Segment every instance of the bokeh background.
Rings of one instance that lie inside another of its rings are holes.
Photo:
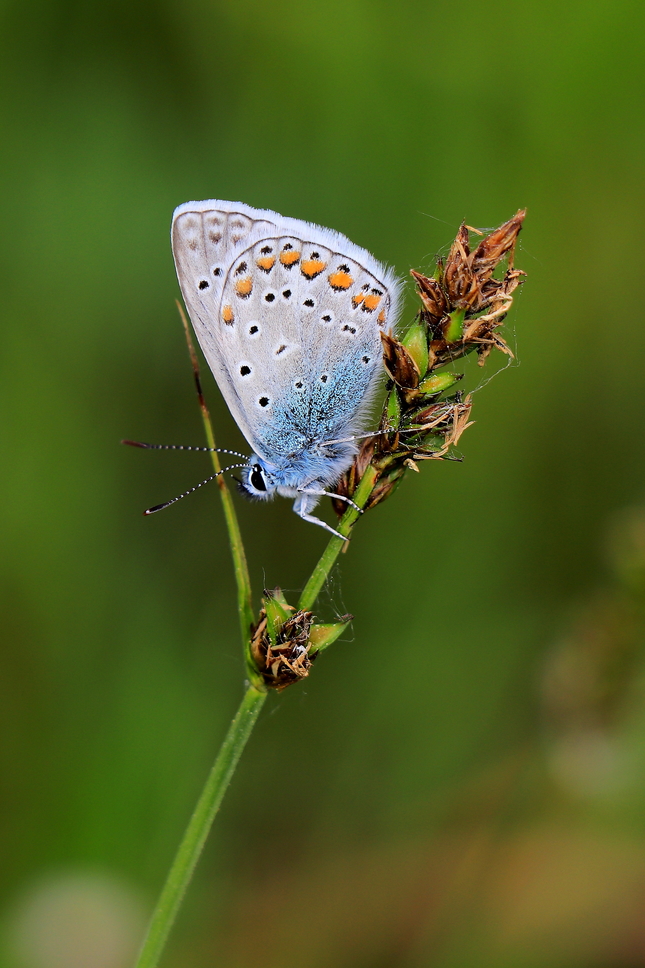
[[[517,361],[484,386],[503,358],[470,375],[477,423],[460,441],[464,462],[427,465],[363,521],[319,605],[322,620],[351,610],[353,631],[324,655],[306,683],[269,700],[225,800],[164,960],[177,968],[597,968],[645,966],[645,681],[642,646],[645,569],[643,270],[639,251],[644,212],[643,5],[635,0],[398,1],[120,0],[8,0],[2,6],[2,456],[0,573],[2,577],[0,960],[1,968],[126,968],[243,685],[231,565],[216,489],[207,489],[150,520],[140,511],[194,484],[210,471],[204,455],[156,454],[119,448],[120,437],[200,444],[203,438],[181,326],[168,232],[173,206],[188,199],[226,197],[334,227],[400,270],[428,268],[462,221],[488,228],[529,207],[516,261],[529,275],[505,328]],[[256,592],[278,584],[295,598],[327,540],[279,500],[267,507],[237,502]],[[209,375],[205,382],[221,446],[243,443]],[[405,320],[416,312],[409,286]]]

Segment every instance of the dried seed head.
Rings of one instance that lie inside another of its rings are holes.
[[[259,620],[252,633],[251,649],[254,660],[267,686],[279,691],[307,676],[316,656],[310,652],[309,635],[313,620],[313,613],[305,611],[295,611],[289,607],[294,614],[285,621],[275,636],[275,642],[271,641],[272,637],[269,633],[266,607],[261,610]]]
[[[430,278],[416,272],[412,272],[425,311],[428,315],[427,322],[432,328],[454,309],[461,309],[469,313],[478,313],[487,308],[503,292],[507,298],[518,283],[517,277],[512,289],[509,275],[515,277],[513,266],[513,252],[526,212],[521,209],[514,217],[482,239],[473,252],[470,247],[468,226],[462,224],[452,245],[444,266],[437,263],[437,278]],[[508,269],[504,280],[493,279],[492,274],[501,261],[508,256]]]
[[[313,612],[297,610],[288,604],[280,588],[265,592],[258,622],[251,630],[251,653],[256,667],[268,687],[279,691],[307,677],[312,664],[319,653],[335,641],[353,619],[349,614],[339,617],[335,623],[313,624]]]
[[[471,250],[469,232],[481,233],[462,223],[445,262],[437,260],[434,277],[411,271],[423,307],[403,339],[399,340],[390,334],[382,334],[384,366],[391,379],[381,421],[379,434],[364,441],[352,466],[334,487],[338,494],[351,497],[369,464],[376,473],[376,481],[364,508],[372,507],[390,494],[408,469],[417,469],[416,461],[430,459],[456,459],[449,452],[470,424],[471,398],[457,393],[440,401],[439,397],[461,377],[453,373],[436,371],[469,352],[476,352],[481,365],[494,347],[511,356],[511,351],[497,331],[512,305],[512,294],[525,275],[513,267],[514,248],[526,212],[522,210],[497,229],[477,241],[476,249]],[[509,262],[502,278],[495,278],[493,272],[505,257]],[[337,500],[333,506],[340,517],[347,511],[346,505]]]

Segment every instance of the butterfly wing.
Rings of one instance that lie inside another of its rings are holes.
[[[382,373],[380,330],[394,326],[398,310],[399,280],[373,257],[340,234],[315,225],[235,203],[210,201],[179,206],[173,220],[173,249],[180,284],[202,349],[233,415],[253,450],[270,463],[299,453],[314,444],[357,432],[371,393]]]

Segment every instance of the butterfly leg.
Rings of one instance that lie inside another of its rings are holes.
[[[303,488],[300,493],[309,494],[320,497],[329,497],[334,498],[346,503],[362,514],[364,512],[352,499],[347,496],[328,491]]]
[[[308,507],[315,506],[316,500],[312,502],[308,501],[308,496],[316,497],[319,495],[324,496],[327,492],[322,491],[318,492],[307,490],[302,490],[294,503],[293,508],[294,512],[304,520],[310,523],[318,525],[337,537],[347,540],[347,538],[334,529],[324,521],[308,513]]]
[[[335,536],[345,541],[349,540],[348,537],[341,534],[325,522],[322,520],[301,510],[296,512],[302,519],[310,523],[320,526]]]

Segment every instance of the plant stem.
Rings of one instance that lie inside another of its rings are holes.
[[[251,585],[246,557],[239,526],[231,494],[223,474],[216,479],[220,492],[233,560],[237,591],[238,614],[248,676],[251,682],[262,690],[262,681],[258,674],[251,655],[250,644],[250,630],[254,620]],[[188,348],[208,446],[215,449],[215,438],[208,408],[202,391],[198,358],[193,343],[187,318],[180,303],[176,302],[183,325]],[[215,472],[219,474],[221,470],[219,456],[213,449],[211,457]]]
[[[267,694],[249,685],[225,738],[194,811],[174,860],[155,910],[135,968],[156,968],[183,897],[224,794]]]
[[[243,646],[250,683],[218,754],[175,857],[151,920],[150,925],[136,964],[136,968],[155,968],[163,951],[166,941],[218,809],[248,738],[267,695],[266,689],[251,657],[250,644],[250,632],[253,621],[251,586],[245,552],[231,495],[223,475],[217,477],[229,537],[237,587],[237,600]],[[209,412],[201,387],[199,364],[185,314],[181,305],[177,303],[185,333],[208,446],[214,449],[215,439]],[[215,472],[219,474],[221,467],[218,454],[213,450],[211,456]]]
[[[333,536],[314,569],[302,593],[298,606],[301,610],[311,610],[339,554],[346,543],[343,539]],[[371,464],[365,472],[352,496],[352,500],[360,507],[364,506],[377,480],[378,472]],[[359,515],[358,511],[350,506],[343,516],[338,526],[337,530],[346,537],[350,534],[351,527]]]

